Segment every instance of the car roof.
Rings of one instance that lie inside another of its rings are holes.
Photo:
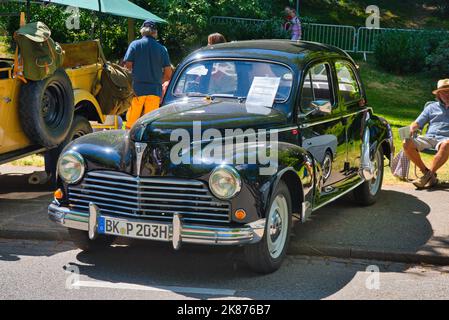
[[[194,60],[200,58],[204,59],[211,58],[227,57],[232,58],[243,58],[264,59],[277,61],[292,65],[301,66],[307,64],[308,62],[317,58],[334,57],[346,58],[352,60],[350,56],[342,50],[333,46],[314,42],[302,41],[278,40],[252,40],[248,41],[238,41],[204,47],[192,53],[185,61]]]

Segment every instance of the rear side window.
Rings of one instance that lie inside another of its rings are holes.
[[[318,64],[309,69],[306,75],[301,92],[301,96],[300,107],[302,112],[306,113],[312,110],[311,103],[319,100],[324,101],[328,101],[332,104],[334,104],[333,98],[331,81],[330,72],[330,68],[328,64],[322,63],[323,64]]]
[[[335,63],[337,75],[338,80],[340,99],[347,103],[357,101],[363,98],[362,97],[360,87],[357,78],[353,69],[349,63],[340,61]]]

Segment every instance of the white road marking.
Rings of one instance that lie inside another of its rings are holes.
[[[186,287],[170,286],[150,286],[134,284],[124,283],[115,283],[104,281],[78,281],[72,284],[73,289],[74,288],[82,287],[99,288],[130,290],[150,291],[167,292],[182,293],[193,294],[212,295],[227,296],[233,296],[236,291],[234,290],[223,289],[205,288]]]

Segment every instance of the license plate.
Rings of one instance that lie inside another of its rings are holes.
[[[172,233],[172,229],[171,225],[164,224],[150,223],[144,223],[112,218],[106,217],[100,217],[98,227],[98,233],[102,234],[119,236],[132,238],[152,240],[165,241],[170,241]]]

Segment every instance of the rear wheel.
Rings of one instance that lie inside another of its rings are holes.
[[[326,182],[328,180],[332,173],[332,165],[333,159],[332,152],[329,150],[327,150],[325,154],[325,155],[322,166],[323,177],[323,181]]]
[[[277,187],[272,199],[267,216],[264,236],[259,243],[245,247],[245,256],[248,264],[255,272],[266,274],[271,273],[279,269],[285,257],[290,237],[292,222],[292,206],[290,193],[285,183],[281,181]]]
[[[371,181],[366,181],[356,189],[354,191],[354,198],[360,205],[365,206],[369,206],[374,204],[377,200],[380,194],[382,187],[384,171],[384,157],[383,152],[381,148],[379,148],[376,153],[373,160],[374,168],[374,177]]]
[[[108,236],[99,236],[94,240],[89,240],[88,232],[75,229],[68,229],[68,231],[72,241],[76,247],[84,251],[89,252],[98,251],[106,248],[110,246],[114,241],[116,237]]]

